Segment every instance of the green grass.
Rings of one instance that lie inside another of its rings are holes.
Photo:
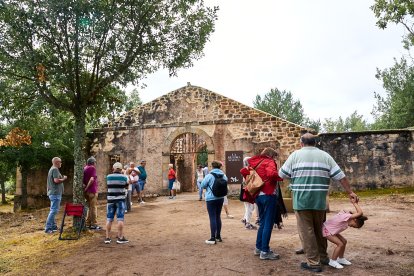
[[[414,194],[414,187],[405,187],[403,188],[394,188],[374,189],[355,191],[355,192],[358,196],[359,197],[363,197],[367,198],[368,197],[373,197],[387,195],[399,195]],[[331,199],[332,198],[347,198],[347,195],[343,192],[334,192],[330,194]]]

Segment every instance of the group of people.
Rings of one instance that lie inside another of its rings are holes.
[[[246,166],[240,171],[245,180],[253,167],[264,183],[260,190],[253,196],[254,202],[258,209],[259,227],[257,234],[254,255],[263,260],[278,260],[281,256],[270,249],[269,245],[274,225],[280,222],[277,215],[287,211],[281,211],[278,202],[281,197],[279,182],[286,178],[290,180],[290,188],[293,194],[293,207],[297,221],[298,230],[303,250],[307,260],[299,265],[302,269],[314,272],[322,272],[322,264],[339,269],[352,264],[344,256],[345,249],[347,241],[340,233],[348,227],[361,228],[367,219],[358,204],[358,196],[353,192],[345,175],[331,156],[326,152],[316,148],[316,137],[310,133],[306,133],[301,138],[301,148],[290,155],[279,171],[276,162],[278,155],[277,151],[271,148],[265,148],[260,154],[244,160]],[[201,182],[200,187],[206,190],[206,202],[210,225],[210,238],[204,242],[208,244],[215,244],[222,241],[221,231],[222,225],[220,215],[225,197],[218,197],[214,195],[212,186],[215,182],[215,177],[209,173]],[[326,199],[331,179],[339,181],[349,196],[351,202],[356,209],[356,213],[346,212],[341,212],[326,221]],[[248,202],[245,206],[245,216],[242,221],[250,224],[251,215],[254,207],[253,202]],[[222,162],[212,161],[213,174],[220,175],[227,180],[226,174],[221,170]],[[336,245],[331,258],[327,255],[327,239]]]
[[[253,168],[263,181],[263,185],[258,193],[254,195],[254,202],[257,207],[259,221],[254,254],[263,260],[276,260],[280,258],[279,254],[271,250],[269,245],[278,209],[278,200],[281,196],[279,182],[290,178],[290,186],[293,196],[293,208],[295,213],[300,240],[307,260],[299,265],[302,269],[318,272],[322,272],[322,264],[331,266],[339,269],[351,264],[344,256],[347,241],[340,233],[348,227],[361,228],[367,219],[358,204],[359,198],[351,189],[348,179],[331,156],[326,152],[316,147],[316,137],[309,132],[300,137],[301,148],[292,153],[278,171],[276,161],[278,155],[277,151],[271,148],[265,148],[260,154],[244,160],[246,166],[240,172],[246,180],[250,171],[247,167]],[[111,243],[110,230],[116,213],[118,223],[117,243],[128,243],[123,233],[125,208],[130,207],[131,201],[126,202],[134,190],[138,193],[140,203],[144,203],[142,197],[147,175],[145,169],[146,162],[142,159],[141,164],[138,168],[132,161],[129,168],[124,170],[122,164],[117,161],[113,166],[113,173],[106,176],[107,186],[107,218],[105,243]],[[221,161],[212,161],[212,171],[206,173],[202,166],[198,166],[196,174],[200,200],[205,189],[205,199],[210,222],[210,238],[204,241],[208,244],[215,244],[222,241],[221,231],[222,227],[221,218],[221,212],[227,197],[215,195],[213,191],[219,177],[227,181],[227,177],[221,169],[223,165]],[[52,233],[57,231],[55,216],[59,210],[63,189],[63,182],[68,178],[60,173],[61,161],[60,157],[54,157],[47,177],[47,191],[51,203],[50,210],[45,227],[45,233]],[[97,186],[96,166],[96,159],[90,156],[84,169],[84,183],[85,197],[89,205],[89,210],[86,225],[92,229],[100,229],[96,220]],[[349,196],[351,202],[356,209],[356,213],[341,212],[326,221],[326,199],[331,179],[339,181]],[[170,198],[176,198],[172,186],[176,179],[176,175],[171,163],[168,174],[170,194]],[[252,202],[245,205],[246,211],[244,222],[250,224],[251,215],[253,207]],[[327,253],[327,239],[337,245],[330,259]],[[125,193],[126,188],[131,192]]]

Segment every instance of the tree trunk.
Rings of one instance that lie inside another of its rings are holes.
[[[2,190],[1,194],[2,200],[2,204],[6,204],[7,203],[6,198],[5,182],[3,179],[0,179],[1,190]]]
[[[84,195],[83,180],[83,169],[85,162],[84,152],[83,149],[84,141],[86,136],[85,131],[85,126],[86,118],[85,116],[86,112],[86,108],[80,111],[75,114],[74,137],[74,168],[73,191],[73,202],[82,204],[86,207]],[[78,217],[74,217],[73,224],[74,229],[79,229],[81,221]]]
[[[21,207],[23,210],[28,208],[27,193],[27,179],[28,175],[27,168],[26,166],[21,166],[22,187]]]

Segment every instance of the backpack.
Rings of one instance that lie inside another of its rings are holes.
[[[212,192],[215,197],[222,197],[226,196],[228,192],[227,183],[227,182],[221,174],[219,175],[215,173],[211,173],[214,177],[215,179],[212,187],[210,187],[210,188]]]

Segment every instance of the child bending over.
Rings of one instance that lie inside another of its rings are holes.
[[[360,228],[364,225],[364,221],[368,219],[365,215],[364,217],[362,210],[355,199],[351,199],[351,201],[354,206],[356,210],[356,213],[342,211],[337,214],[331,218],[324,222],[322,229],[323,235],[328,240],[336,245],[329,263],[329,265],[335,268],[339,269],[343,268],[343,265],[351,265],[351,262],[350,262],[344,258],[344,254],[347,241],[343,236],[339,234],[348,228],[348,226],[355,228]]]

